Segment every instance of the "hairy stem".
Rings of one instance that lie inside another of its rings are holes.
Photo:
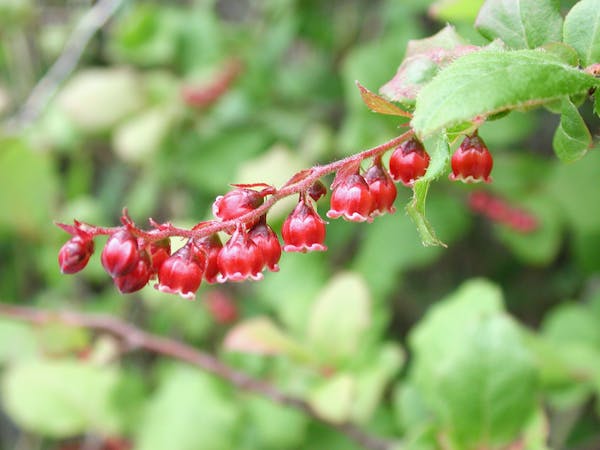
[[[243,390],[261,395],[276,403],[300,410],[307,415],[332,427],[345,435],[366,449],[373,450],[389,450],[399,448],[396,443],[373,435],[350,423],[335,423],[320,417],[308,402],[303,399],[289,395],[267,382],[254,378],[223,363],[214,356],[176,340],[149,333],[133,325],[108,315],[87,314],[68,311],[52,311],[34,308],[0,304],[0,314],[7,317],[36,324],[60,323],[110,334],[120,339],[125,349],[129,351],[142,350],[184,362],[197,367],[222,379]]]
[[[234,219],[224,221],[214,220],[200,223],[191,229],[185,229],[177,227],[169,223],[163,224],[151,231],[144,231],[134,226],[132,222],[128,225],[131,232],[138,237],[144,238],[148,242],[156,241],[171,237],[195,238],[199,239],[221,231],[231,232],[241,223],[252,223],[257,221],[261,216],[265,215],[272,206],[282,199],[297,194],[305,192],[317,181],[322,177],[372,157],[378,157],[387,151],[410,139],[415,135],[412,129],[384,143],[345,158],[324,165],[316,166],[312,168],[298,173],[289,182],[279,189],[274,190],[268,197],[262,205],[255,209]],[[109,235],[120,229],[117,227],[103,227],[82,223],[81,228],[93,235]]]

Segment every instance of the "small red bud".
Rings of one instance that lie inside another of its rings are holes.
[[[82,270],[87,264],[94,250],[94,243],[92,237],[86,234],[80,234],[74,236],[65,243],[61,248],[58,255],[58,260],[61,272],[64,274],[73,274]]]
[[[371,208],[371,216],[381,215],[387,212],[392,213],[396,211],[393,204],[397,195],[397,190],[393,181],[381,164],[381,159],[377,158],[366,172],[364,177],[369,187],[373,201]]]
[[[372,221],[370,214],[372,209],[373,199],[368,185],[363,177],[357,173],[347,177],[338,184],[334,189],[331,196],[330,205],[330,209],[326,215],[330,218],[337,218],[342,217],[346,220],[355,222]]]
[[[164,262],[170,257],[171,253],[170,238],[166,238],[161,240],[153,242],[149,245],[149,248],[151,263],[152,272],[157,273]]]
[[[248,234],[249,238],[259,247],[263,255],[265,265],[273,272],[279,271],[278,263],[281,256],[282,250],[278,237],[268,224],[267,225],[263,220],[252,227]]]
[[[411,187],[415,181],[425,174],[429,165],[430,159],[421,142],[417,138],[413,138],[398,146],[391,155],[389,162],[390,173],[394,181],[400,181],[405,185]]]
[[[484,182],[488,183],[492,181],[490,175],[493,165],[493,160],[492,156],[484,142],[476,133],[474,135],[465,137],[459,148],[455,151],[451,159],[452,173],[448,176],[452,181],[459,180],[466,183]]]
[[[234,219],[254,210],[263,203],[263,195],[255,190],[243,188],[239,188],[229,192],[223,196],[218,196],[213,204],[212,209],[214,216],[222,220],[227,220]]]
[[[228,281],[232,281],[236,282],[243,281],[249,278],[256,281],[263,278],[262,270],[264,265],[264,258],[262,252],[258,246],[249,238],[247,233],[237,229],[229,240],[220,251],[218,257],[219,274],[217,276],[217,282],[222,283]]]
[[[291,214],[286,219],[282,227],[282,235],[284,243],[283,251],[288,252],[326,251],[327,247],[323,245],[325,240],[326,232],[326,224],[314,209],[302,198]]]
[[[206,259],[206,265],[204,273],[204,278],[207,282],[212,284],[217,282],[217,275],[219,274],[218,257],[219,253],[223,246],[218,234],[216,233],[194,242],[195,251],[203,252]]]
[[[152,274],[152,267],[149,260],[150,259],[146,256],[140,258],[135,268],[131,271],[124,275],[120,276],[114,278],[114,282],[119,291],[123,294],[132,293],[141,290],[148,282]]]
[[[101,254],[101,261],[103,266],[112,278],[124,275],[131,271],[136,267],[140,257],[137,241],[133,235],[128,231],[123,229],[116,232],[110,236]]]
[[[158,276],[158,282],[154,287],[161,292],[177,294],[186,299],[193,300],[196,292],[200,286],[203,274],[203,269],[206,263],[202,252],[194,252],[189,244],[187,244],[176,252],[164,262],[159,271]]]

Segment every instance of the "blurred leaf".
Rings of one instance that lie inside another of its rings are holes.
[[[590,346],[600,350],[600,318],[590,313],[590,309],[584,305],[573,303],[564,303],[553,308],[549,313],[545,315],[542,325],[542,332],[545,337],[557,343],[568,344],[581,344]]]
[[[257,436],[258,441],[252,448],[269,449],[280,449],[297,448],[304,443],[308,419],[302,413],[289,407],[285,407],[274,403],[271,400],[256,396],[252,396],[247,399],[245,403],[245,408],[249,415],[247,427],[251,429],[252,434]]]
[[[353,356],[358,351],[363,337],[371,322],[371,301],[370,294],[365,282],[358,274],[350,272],[336,274],[320,292],[315,299],[308,325],[308,342],[322,360],[334,366]]]
[[[294,340],[278,327],[267,317],[255,317],[242,322],[230,329],[224,341],[225,350],[268,355],[286,355],[301,360],[305,360],[310,358],[310,356],[302,345]]]
[[[37,340],[35,334],[30,326],[19,322],[0,318],[0,364],[12,363],[12,362],[33,357],[39,353]]]
[[[344,373],[340,373],[323,382],[309,394],[309,402],[319,416],[328,421],[335,423],[343,423],[350,419],[352,411],[356,380],[350,374]]]
[[[445,69],[420,91],[417,101],[412,126],[421,138],[429,136],[444,128],[518,107],[533,107],[557,98],[586,92],[592,87],[600,83],[597,79],[574,68],[563,64],[561,60],[554,55],[536,50],[501,51],[487,50],[469,54],[458,59]]]
[[[431,6],[429,10],[430,15],[440,21],[447,21],[451,22],[458,21],[465,21],[470,22],[474,21],[481,6],[484,2],[484,0],[436,0]]]
[[[113,147],[116,154],[124,161],[130,163],[142,163],[150,160],[155,153],[159,150],[162,143],[169,131],[174,117],[174,111],[164,107],[158,107],[146,111],[128,120],[120,125],[115,131],[113,135]]]
[[[554,150],[559,159],[566,162],[572,162],[577,160],[584,156],[592,144],[592,137],[587,127],[576,106],[567,98],[562,100],[561,121],[554,135],[553,144]]]
[[[109,68],[88,68],[80,71],[72,77],[59,94],[57,101],[59,106],[72,122],[82,129],[89,132],[103,131],[114,126],[122,120],[139,110],[144,102],[144,96],[137,74],[129,69],[114,67]]]
[[[563,21],[560,12],[560,0],[486,0],[480,10],[475,25],[479,32],[489,40],[499,38],[510,47],[518,49],[523,48],[535,48],[549,42],[561,41],[561,34]]]
[[[592,232],[600,229],[600,214],[594,214],[590,212],[590,205],[595,204],[600,193],[597,182],[597,177],[600,172],[600,152],[590,152],[585,159],[571,164],[557,164],[553,172],[548,175],[548,188],[549,194],[561,209],[564,215],[575,229],[579,231]]]
[[[44,435],[57,438],[69,437],[91,431],[103,433],[118,433],[120,426],[118,412],[111,403],[111,396],[119,380],[119,373],[111,367],[97,367],[74,361],[31,361],[10,367],[5,374],[2,385],[3,389],[3,402],[7,412],[14,421],[25,429]]]
[[[57,193],[57,181],[48,155],[32,152],[23,142],[13,139],[0,141],[0,206],[0,229],[8,229],[15,233],[32,237],[38,237],[44,234],[44,230],[51,221]]]
[[[139,64],[145,66],[172,63],[176,55],[178,39],[178,29],[181,23],[181,15],[169,7],[151,4],[133,4],[131,9],[125,14],[121,15],[112,32],[112,39],[108,41],[109,45],[109,51],[119,59],[129,63]]]
[[[228,450],[234,448],[235,431],[238,425],[238,411],[232,400],[222,392],[215,380],[193,368],[185,366],[174,366],[164,378],[157,391],[150,400],[136,435],[136,450],[164,450],[173,447],[175,441],[178,450]]]
[[[507,444],[513,440],[523,428],[535,405],[537,377],[532,356],[522,340],[520,331],[512,320],[502,313],[501,294],[495,286],[480,279],[465,283],[456,293],[438,303],[410,334],[409,341],[415,354],[415,359],[412,374],[432,410],[439,416],[452,440],[461,448]]]
[[[550,450],[548,444],[548,440],[550,432],[550,424],[546,413],[542,408],[538,408],[531,417],[524,431],[522,441],[525,449],[530,450]]]
[[[404,361],[405,356],[401,348],[395,344],[389,343],[383,343],[379,348],[377,353],[369,363],[369,367],[356,373],[356,384],[351,415],[353,420],[359,423],[366,423],[373,415],[377,410],[380,405],[381,399],[385,389],[390,381],[399,371]]]
[[[448,25],[433,36],[418,40],[409,40],[405,57],[393,78],[380,88],[380,93],[391,100],[399,102],[413,103],[422,87],[432,80],[442,67],[446,66],[456,58],[476,50],[477,46],[467,45],[465,40],[457,34],[453,26]]]
[[[86,329],[55,323],[57,324],[46,324],[38,329],[36,331],[40,342],[40,346],[46,354],[55,355],[67,355],[81,350],[90,344],[90,336]]]
[[[432,226],[425,216],[425,207],[428,189],[431,182],[436,179],[446,171],[450,158],[450,151],[445,134],[441,134],[435,142],[426,146],[431,159],[426,174],[415,182],[413,188],[414,193],[412,200],[406,208],[407,212],[415,224],[419,233],[423,245],[428,246],[436,245],[443,246],[447,245],[438,239]]]
[[[581,0],[575,4],[566,16],[563,31],[564,42],[576,49],[580,56],[583,67],[600,62],[600,5],[598,0]]]

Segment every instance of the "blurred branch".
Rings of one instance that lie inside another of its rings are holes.
[[[215,357],[176,340],[152,334],[126,322],[108,315],[85,314],[67,311],[59,312],[4,304],[0,304],[0,315],[36,324],[43,324],[57,322],[77,327],[82,327],[101,332],[108,333],[120,339],[127,352],[140,349],[188,363],[229,382],[240,389],[261,395],[277,403],[297,409],[317,420],[327,424],[345,435],[366,449],[373,450],[387,450],[398,449],[397,444],[370,434],[351,423],[335,423],[320,417],[308,402],[303,399],[286,394],[273,385],[245,374],[223,363]]]
[[[35,120],[39,116],[65,79],[70,75],[77,65],[88,43],[95,34],[110,19],[124,0],[98,0],[96,4],[85,13],[77,24],[60,55],[44,76],[34,87],[18,113],[9,122],[7,127],[11,130],[17,130],[26,126]]]

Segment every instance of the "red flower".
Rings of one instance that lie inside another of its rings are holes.
[[[259,247],[262,252],[264,260],[264,264],[268,267],[270,271],[276,272],[280,270],[278,264],[282,251],[278,237],[268,224],[264,221],[259,221],[248,233],[249,238]]]
[[[332,218],[342,217],[346,220],[355,222],[372,221],[370,214],[372,209],[373,199],[368,185],[362,176],[357,173],[349,176],[342,180],[334,189],[331,196],[330,205],[330,209],[327,213],[327,217]]]
[[[64,274],[73,274],[82,270],[87,264],[94,250],[94,243],[92,237],[82,233],[74,236],[65,243],[61,248],[58,255],[58,260],[61,272]]]
[[[114,278],[115,285],[122,294],[131,293],[141,290],[148,282],[152,274],[152,267],[147,256],[139,259],[135,268],[131,271],[124,275]]]
[[[369,187],[372,197],[371,216],[383,215],[386,211],[392,213],[396,211],[393,204],[397,195],[397,190],[393,181],[382,165],[380,158],[376,158],[372,165],[366,172],[364,177]]]
[[[194,241],[194,251],[203,253],[203,255],[206,259],[206,266],[204,272],[204,279],[209,283],[216,283],[219,272],[218,259],[218,255],[223,246],[218,234],[215,233],[199,240]]]
[[[193,300],[196,292],[200,286],[206,261],[203,258],[201,252],[193,252],[190,244],[186,244],[165,261],[161,267],[158,274],[158,282],[154,287],[161,292],[177,294],[186,299]]]
[[[325,223],[311,205],[306,202],[305,199],[301,199],[291,214],[286,219],[282,227],[282,235],[284,243],[283,251],[288,252],[326,251],[327,247],[323,245],[326,234],[326,228]]]
[[[243,281],[249,278],[257,281],[263,278],[262,270],[264,266],[264,258],[261,250],[254,241],[249,238],[247,233],[238,228],[229,240],[220,251],[218,255],[218,265],[220,273],[217,276],[217,282],[222,283],[228,281],[232,281],[236,282]]]
[[[101,255],[101,261],[103,266],[108,273],[113,278],[124,275],[136,268],[140,257],[137,240],[129,231],[122,229],[111,235],[106,243]]]
[[[425,174],[430,162],[430,157],[426,152],[421,142],[417,138],[412,138],[399,146],[395,149],[390,158],[389,163],[390,172],[394,181],[400,181],[405,185],[411,187],[417,179],[421,177]]]
[[[484,181],[488,183],[492,181],[490,175],[493,165],[493,158],[483,140],[475,133],[474,135],[465,137],[459,148],[456,150],[451,159],[452,173],[448,177],[452,180],[459,180],[466,183],[471,183]]]
[[[243,188],[239,188],[229,192],[223,196],[218,196],[213,204],[212,209],[214,216],[222,220],[227,220],[234,219],[254,210],[263,203],[263,196],[255,190]]]

